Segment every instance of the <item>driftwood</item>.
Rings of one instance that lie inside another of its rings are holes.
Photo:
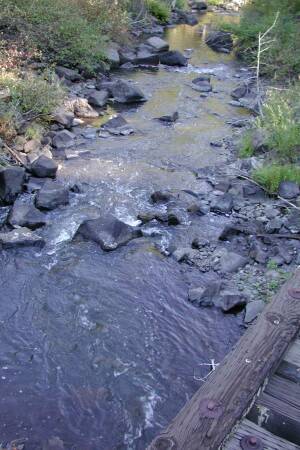
[[[300,270],[297,270],[293,277],[285,284],[253,325],[249,327],[236,346],[209,378],[183,408],[167,428],[149,445],[148,450],[217,450],[230,433],[232,429],[247,411],[267,378],[275,371],[290,343],[298,334],[300,326]]]
[[[26,169],[26,166],[20,157],[17,152],[12,149],[5,143],[4,142],[4,147],[8,152],[14,159],[16,161],[21,165],[25,167]]]

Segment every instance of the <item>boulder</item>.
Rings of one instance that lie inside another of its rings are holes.
[[[0,197],[3,202],[10,204],[15,200],[18,194],[22,191],[25,180],[25,169],[20,167],[9,167],[4,169],[0,170]]]
[[[219,295],[217,300],[214,302],[215,306],[216,306],[221,308],[223,312],[230,312],[238,308],[244,307],[247,303],[247,298],[243,293],[227,290],[225,290]]]
[[[23,151],[26,153],[38,153],[40,150],[41,144],[40,140],[36,139],[32,139],[28,141],[24,144]]]
[[[149,66],[157,66],[159,63],[159,56],[158,54],[154,54],[147,50],[142,50],[137,53],[137,54],[133,62],[134,65]]]
[[[172,253],[172,257],[178,262],[183,262],[190,261],[193,257],[197,256],[198,251],[189,247],[179,247]]]
[[[248,91],[248,89],[247,85],[243,83],[235,88],[231,93],[231,97],[236,100],[238,100],[246,95]]]
[[[174,51],[169,51],[161,54],[160,57],[160,63],[164,65],[171,66],[181,66],[185,67],[188,65],[188,61],[186,57],[181,53],[178,51],[172,50]]]
[[[257,241],[251,244],[251,247],[249,255],[253,259],[258,263],[262,264],[266,264],[268,262],[269,258],[269,254],[265,249],[261,242]]]
[[[53,121],[63,126],[63,127],[70,128],[72,127],[74,119],[74,114],[71,112],[67,111],[62,108],[60,108],[53,114],[52,119]]]
[[[36,206],[40,209],[50,210],[54,209],[59,206],[69,204],[69,190],[64,186],[60,183],[55,181],[47,181],[43,186],[38,192],[36,196]]]
[[[112,251],[134,239],[142,236],[141,231],[123,222],[111,215],[95,219],[85,220],[79,227],[75,235],[87,240],[93,241],[100,245],[101,248],[106,251]]]
[[[187,218],[185,213],[184,210],[174,206],[169,206],[167,210],[168,222],[169,225],[178,225],[186,222]]]
[[[35,177],[42,178],[54,178],[58,169],[58,164],[53,160],[43,155],[39,157],[31,164],[30,171]]]
[[[199,11],[202,11],[207,9],[208,7],[207,3],[205,1],[197,0],[193,0],[191,5],[193,9],[195,9]]]
[[[101,130],[104,130],[113,135],[128,135],[134,133],[133,129],[124,118],[122,115],[117,115],[117,116],[109,120],[104,124],[102,126],[100,132],[100,137],[102,134]]]
[[[109,93],[107,90],[103,89],[99,91],[97,90],[93,90],[90,94],[88,98],[88,101],[90,105],[97,107],[102,107],[106,105],[108,101],[109,97]]]
[[[77,117],[82,118],[89,118],[87,119],[97,118],[99,115],[92,107],[89,103],[87,99],[83,98],[77,98],[73,103],[74,112]]]
[[[147,39],[146,43],[152,47],[155,51],[160,52],[168,51],[169,49],[169,44],[164,40],[159,37],[152,37],[148,39]]]
[[[154,203],[166,203],[173,199],[174,199],[174,195],[171,192],[167,191],[155,191],[155,192],[151,194],[151,201]]]
[[[192,26],[193,26],[197,25],[199,21],[196,15],[185,11],[178,11],[178,18],[180,23],[186,24]]]
[[[210,82],[210,75],[202,75],[192,80],[193,88],[200,92],[211,92],[212,90],[212,86]]]
[[[213,306],[214,303],[213,300],[219,293],[222,285],[222,282],[218,281],[214,281],[208,284],[208,285],[190,289],[188,295],[189,301],[198,305],[199,306]]]
[[[13,206],[8,218],[8,222],[14,227],[25,227],[29,228],[33,230],[38,228],[46,224],[46,219],[45,215],[31,204],[27,204],[16,201]]]
[[[206,44],[214,50],[218,52],[222,52],[227,53],[233,50],[233,41],[231,33],[222,31],[211,31],[208,35],[206,39]]]
[[[293,199],[299,196],[300,193],[299,184],[295,182],[291,181],[282,181],[279,186],[278,192],[280,196],[286,199]]]
[[[57,75],[61,78],[74,82],[82,80],[81,79],[81,77],[78,71],[71,69],[59,66],[57,66],[55,70]]]
[[[52,141],[53,146],[59,149],[63,149],[68,148],[74,145],[74,139],[75,135],[67,130],[63,130],[58,132],[53,136]]]
[[[176,110],[174,113],[170,115],[166,115],[162,116],[157,119],[158,120],[162,122],[170,124],[170,123],[174,123],[178,120],[179,116],[178,112]]]
[[[229,194],[227,193],[216,198],[212,201],[211,206],[211,210],[212,212],[221,213],[223,214],[230,213],[233,207],[233,197]]]
[[[265,304],[262,300],[258,300],[256,301],[252,301],[248,303],[247,302],[245,315],[244,322],[247,324],[252,322],[264,309],[266,305]]]
[[[244,267],[248,262],[248,258],[245,257],[239,254],[233,252],[225,251],[223,255],[221,256],[220,261],[220,266],[221,272],[226,273],[233,273]]]
[[[134,103],[147,101],[144,95],[140,89],[127,81],[119,80],[111,84],[110,89],[113,97],[116,102],[121,103]]]
[[[112,68],[115,68],[119,66],[120,64],[120,57],[117,49],[116,48],[111,46],[105,49],[104,50],[104,55],[109,64]]]
[[[4,249],[24,247],[30,246],[42,248],[45,244],[45,240],[34,232],[27,228],[23,227],[4,233],[0,233],[0,246]]]

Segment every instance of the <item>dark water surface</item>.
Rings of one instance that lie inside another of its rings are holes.
[[[228,156],[225,150],[210,147],[209,142],[231,134],[226,120],[243,116],[243,111],[229,106],[230,91],[237,82],[234,76],[240,69],[232,56],[214,53],[204,45],[198,27],[178,26],[166,32],[172,49],[194,49],[189,67],[179,70],[161,69],[157,72],[139,72],[122,75],[135,80],[150,100],[139,108],[125,111],[124,115],[137,131],[134,136],[97,139],[84,146],[91,152],[88,157],[61,163],[59,177],[71,183],[78,181],[85,184],[84,194],[73,195],[69,206],[48,214],[50,223],[42,233],[47,237],[47,245],[40,253],[33,249],[2,252],[0,264],[0,394],[0,442],[21,438],[29,438],[26,448],[40,450],[42,441],[51,436],[58,436],[64,441],[66,449],[95,450],[145,449],[150,440],[179,410],[201,384],[197,378],[204,372],[201,363],[220,362],[241,334],[240,317],[224,314],[214,309],[197,309],[187,302],[187,293],[191,282],[197,280],[198,272],[162,255],[158,248],[165,247],[176,234],[178,240],[191,241],[194,232],[207,237],[213,236],[218,218],[207,216],[195,224],[171,228],[153,227],[147,232],[156,236],[139,239],[114,252],[105,253],[95,244],[86,242],[76,243],[70,240],[81,221],[110,211],[129,223],[136,223],[136,214],[149,204],[149,194],[159,188],[191,189],[197,192],[199,184],[194,174],[194,169],[224,162]],[[204,99],[190,87],[191,80],[200,72],[213,72],[212,84],[217,92]],[[180,119],[174,127],[166,127],[150,119],[179,110]],[[217,18],[208,13],[201,19],[199,27]]]

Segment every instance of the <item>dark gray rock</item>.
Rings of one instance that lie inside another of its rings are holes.
[[[232,311],[236,309],[239,309],[243,307],[247,304],[247,298],[243,293],[227,290],[225,290],[219,295],[217,300],[214,302],[215,306],[219,307],[223,310],[222,311],[227,313]]]
[[[168,51],[169,49],[169,44],[164,40],[159,37],[155,37],[151,37],[148,39],[147,39],[146,43],[154,49],[155,51],[160,52]]]
[[[200,92],[211,92],[212,90],[212,86],[210,82],[211,78],[212,77],[208,74],[203,74],[192,80],[193,88]]]
[[[222,31],[211,31],[208,35],[206,39],[206,44],[212,48],[214,50],[218,52],[223,52],[227,53],[233,50],[233,41],[231,33]]]
[[[103,89],[99,91],[97,90],[92,91],[89,96],[88,99],[89,104],[96,107],[102,107],[106,105],[108,101],[109,97],[109,93],[107,90]]]
[[[18,194],[22,191],[25,180],[25,169],[20,167],[9,167],[4,169],[0,170],[0,197],[3,202],[10,204],[15,200]]]
[[[211,211],[213,212],[225,214],[231,212],[233,207],[233,197],[229,194],[227,193],[223,195],[218,197],[217,197],[212,201],[211,206]]]
[[[222,286],[222,282],[218,281],[213,281],[206,285],[195,288],[190,289],[188,295],[189,301],[200,306],[213,306],[214,304],[214,298],[219,295]]]
[[[33,205],[29,204],[21,203],[20,201],[16,201],[13,206],[8,218],[8,222],[14,227],[25,227],[34,230],[46,224],[46,216]]]
[[[200,11],[206,10],[208,7],[207,3],[205,1],[199,0],[193,0],[191,4],[192,8],[197,10]]]
[[[185,223],[187,218],[185,213],[184,210],[181,209],[175,206],[171,206],[173,205],[169,206],[168,207],[167,212],[168,220],[168,224],[171,225],[178,225],[184,223]]]
[[[120,57],[117,49],[115,46],[111,46],[109,47],[104,49],[104,55],[110,66],[110,67],[115,68],[117,68],[120,64]]]
[[[151,201],[154,203],[166,203],[173,199],[174,199],[174,195],[171,192],[167,191],[155,191],[155,192],[151,194]]]
[[[246,95],[248,91],[248,88],[246,84],[242,84],[238,86],[231,92],[232,99],[238,100]]]
[[[253,129],[251,136],[251,144],[255,155],[259,155],[264,153],[268,151],[269,147],[267,143],[267,137],[264,132],[260,129],[259,128],[254,130]]]
[[[47,181],[43,186],[38,192],[36,198],[36,206],[40,209],[50,210],[54,209],[59,206],[69,204],[69,190],[59,182],[51,181]]]
[[[223,255],[221,256],[220,261],[220,266],[221,272],[226,273],[233,273],[244,267],[248,262],[248,258],[245,257],[239,254],[232,252],[225,251]]]
[[[103,250],[108,251],[114,250],[121,246],[126,244],[131,240],[142,236],[141,231],[121,221],[113,216],[109,215],[108,216],[102,217],[96,219],[86,220],[81,224],[76,233],[76,236],[79,236],[86,240],[93,241],[100,245]]]
[[[275,218],[269,221],[268,222],[265,227],[265,231],[268,233],[276,233],[280,232],[281,229],[284,224],[284,220],[279,218]]]
[[[184,11],[182,11],[178,10],[178,18],[180,23],[186,24],[192,26],[193,26],[197,25],[199,21],[197,15]]]
[[[160,57],[160,63],[164,65],[171,66],[180,66],[185,67],[188,65],[188,61],[186,57],[181,53],[178,51],[172,50],[174,51],[169,51],[161,54]]]
[[[133,129],[124,118],[122,115],[117,115],[117,116],[109,120],[104,124],[102,126],[100,132],[100,137],[101,135],[101,130],[104,130],[113,135],[128,135],[134,133]]]
[[[111,84],[110,90],[115,101],[119,103],[135,103],[147,101],[144,95],[140,89],[127,81],[119,80]]]
[[[279,188],[278,192],[280,196],[286,199],[292,199],[298,197],[298,196],[300,193],[299,184],[295,182],[291,181],[282,181],[279,186]]]
[[[289,214],[289,215],[285,224],[285,227],[292,233],[300,233],[300,214],[298,211],[294,210]]]
[[[268,262],[269,258],[269,254],[264,247],[259,241],[257,241],[252,243],[250,253],[249,253],[251,258],[255,260],[256,262],[261,264],[265,264]]]
[[[135,65],[142,66],[157,66],[159,63],[159,56],[158,54],[154,54],[147,50],[142,50],[137,53],[136,57],[132,63]]]
[[[172,257],[178,262],[186,262],[191,261],[193,257],[197,255],[197,250],[193,249],[189,247],[178,247],[180,248],[176,248],[174,252],[173,250]]]
[[[247,303],[246,308],[245,316],[244,321],[246,324],[250,323],[264,310],[265,306],[266,306],[264,302],[260,300],[256,301],[254,301]]]
[[[54,160],[47,157],[43,155],[40,155],[31,165],[30,170],[33,175],[39,178],[54,178],[58,169],[58,165]]]
[[[59,109],[53,114],[52,119],[55,122],[61,125],[66,128],[71,128],[74,118],[74,114],[71,112],[67,111],[63,109]],[[50,139],[46,144],[44,140],[43,144],[46,145],[51,143],[51,140]]]
[[[59,66],[58,65],[55,69],[57,75],[60,77],[73,82],[80,81],[81,81],[82,78],[78,72],[78,71],[63,67]]]
[[[62,149],[68,148],[74,145],[74,134],[70,132],[67,130],[63,130],[58,132],[53,136],[52,141],[53,146],[57,148]]]
[[[27,228],[23,227],[4,233],[0,233],[0,246],[4,249],[24,247],[30,246],[42,248],[45,244],[45,240],[34,232]]]
[[[168,115],[162,116],[158,118],[159,121],[170,124],[170,123],[174,123],[178,120],[179,116],[178,112],[177,111],[170,115]]]

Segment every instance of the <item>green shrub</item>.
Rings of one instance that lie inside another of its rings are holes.
[[[28,0],[0,0],[0,25],[2,29],[6,30],[15,37],[19,37],[17,42],[22,43],[21,47],[31,51],[40,51],[42,56],[49,61],[63,65],[81,67],[92,72],[103,57],[103,49],[107,40],[111,35],[118,36],[125,30],[127,23],[127,16],[125,6],[128,0],[121,0],[117,2],[106,0],[40,0],[36,1]]]
[[[178,8],[184,10],[188,8],[188,5],[187,0],[176,0],[176,8]]]
[[[147,0],[147,7],[150,13],[159,20],[163,23],[167,22],[169,18],[171,10],[169,5],[165,3],[161,0]]]
[[[254,180],[263,186],[268,192],[273,193],[277,193],[279,186],[282,181],[292,181],[296,182],[300,184],[300,167],[295,165],[281,165],[275,164],[273,165],[265,166],[261,168],[255,170],[252,175]]]
[[[246,158],[250,157],[254,155],[254,151],[252,139],[252,133],[250,130],[243,135],[241,142],[241,147],[239,152],[239,156],[242,158]]]
[[[30,73],[26,78],[22,78],[15,73],[4,72],[0,74],[0,90],[9,92],[9,97],[2,100],[0,98],[0,136],[9,142],[15,137],[18,126],[23,122],[30,123],[31,120],[48,121],[52,112],[60,105],[64,98],[65,92],[55,75],[50,72],[46,72],[42,75],[37,76]],[[29,128],[29,137],[35,137],[41,125],[33,124]]]
[[[263,107],[263,116],[257,120],[257,126],[264,130],[264,134],[268,137],[266,142],[269,148],[274,149],[279,158],[292,161],[299,159],[300,141],[300,85],[298,83],[286,89],[275,90],[273,89],[269,90],[266,101]]]
[[[300,70],[300,28],[298,15],[300,11],[300,4],[299,0],[251,0],[243,9],[242,17],[239,25],[234,25],[230,26],[230,30],[237,35],[237,51],[245,60],[252,64],[256,63],[258,40],[259,32],[264,33],[273,23],[278,10],[280,14],[276,25],[268,37],[272,42],[268,44],[269,50],[261,54],[261,73],[277,78],[282,78],[288,76],[294,76],[298,74]]]

